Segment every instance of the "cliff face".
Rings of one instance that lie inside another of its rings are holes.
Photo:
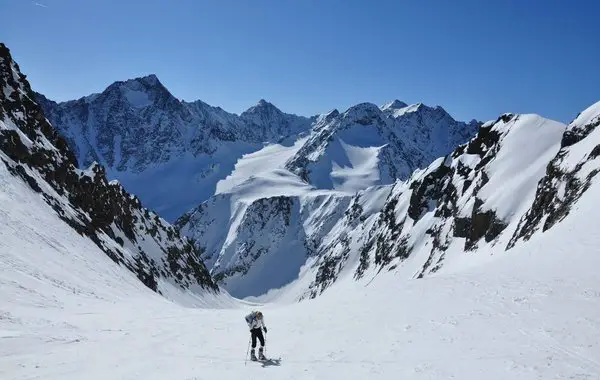
[[[96,161],[105,167],[109,178],[119,180],[127,190],[136,194],[144,203],[168,220],[174,220],[214,194],[218,182],[231,173],[237,160],[246,154],[260,149],[265,142],[274,142],[310,130],[311,119],[283,113],[273,105],[263,100],[239,116],[199,101],[189,103],[178,100],[162,84],[155,75],[112,83],[101,93],[68,102],[56,103],[40,94],[36,97],[50,121],[65,138],[78,159],[81,169]]]
[[[523,217],[508,247],[514,246],[518,240],[527,240],[538,230],[544,231],[548,230],[565,218],[576,204],[579,199],[597,180],[597,175],[600,171],[600,161],[597,159],[600,153],[600,102],[593,105],[584,111],[572,122],[568,126],[562,138],[559,152],[547,166],[545,175],[539,183],[537,188],[535,200],[528,211]]]
[[[199,293],[206,291],[216,292],[218,289],[201,260],[199,251],[170,225],[152,212],[142,207],[138,198],[126,192],[118,182],[109,182],[103,167],[95,163],[85,170],[78,169],[76,156],[71,150],[66,140],[60,136],[44,115],[28,82],[11,56],[5,45],[0,44],[0,145],[0,161],[14,177],[24,181],[50,205],[64,222],[81,234],[88,237],[116,263],[132,271],[143,283],[154,291],[161,292],[163,283]]]
[[[373,275],[383,270],[402,270],[410,277],[420,278],[436,272],[457,255],[472,254],[485,251],[498,244],[506,244],[516,229],[520,219],[526,212],[534,198],[536,186],[544,176],[546,166],[558,151],[565,126],[535,115],[520,115],[504,114],[496,121],[485,123],[471,141],[458,147],[450,154],[435,161],[425,169],[416,171],[407,182],[398,182],[392,186],[384,203],[375,213],[361,213],[363,206],[372,203],[367,196],[357,196],[343,219],[333,231],[339,238],[334,238],[322,256],[313,264],[316,275],[304,297],[315,297],[336,281],[342,272],[350,272],[358,280],[369,274]]]

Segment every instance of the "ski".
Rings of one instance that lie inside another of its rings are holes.
[[[266,358],[264,359],[250,360],[257,363],[265,364],[278,365],[279,365],[282,359],[281,357],[277,358]]]

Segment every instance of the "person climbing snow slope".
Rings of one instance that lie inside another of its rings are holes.
[[[258,311],[253,311],[245,317],[247,323],[250,330],[252,342],[252,348],[250,352],[251,360],[256,362],[257,358],[255,352],[257,337],[260,342],[259,354],[258,359],[261,360],[267,360],[263,353],[265,344],[265,340],[262,332],[264,329],[265,335],[267,332],[267,328],[265,324],[264,319],[262,312]]]

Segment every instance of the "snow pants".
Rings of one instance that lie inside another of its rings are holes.
[[[256,343],[257,337],[259,340],[262,348],[265,344],[263,333],[261,328],[255,328],[250,330],[251,334],[252,342],[252,347],[253,349],[256,347]]]

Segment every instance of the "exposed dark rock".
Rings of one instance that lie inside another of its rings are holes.
[[[600,144],[598,145],[596,145],[592,151],[591,151],[589,155],[589,159],[593,159],[597,158],[600,154]]]
[[[592,132],[600,125],[600,119],[585,125],[578,128],[574,128],[566,130],[561,141],[561,148],[566,148],[571,146],[579,142],[588,136]]]
[[[479,131],[474,139],[473,139],[467,144],[466,153],[469,154],[476,154],[483,157],[491,147],[498,143],[501,136],[499,132],[493,130],[495,124],[485,127],[480,127]],[[460,147],[459,150],[463,150]]]
[[[580,172],[584,166],[592,164],[600,152],[599,145],[595,145],[585,158],[571,167],[566,166],[563,162],[571,149],[577,148],[577,144],[588,137],[600,124],[600,116],[585,125],[575,125],[564,133],[561,143],[561,149],[556,156],[548,165],[546,169],[546,174],[538,184],[533,205],[520,221],[517,229],[508,244],[507,249],[512,248],[519,239],[527,240],[542,226],[542,231],[546,231],[565,218],[570,212],[573,206],[592,184],[592,180],[599,172],[598,164],[583,177]]]
[[[272,250],[286,250],[282,245],[288,234],[292,233],[297,226],[292,226],[292,213],[299,212],[299,205],[296,198],[283,196],[258,199],[249,205],[237,229],[238,239],[225,249],[232,251],[231,255],[236,259],[235,263],[222,267],[217,264],[211,269],[217,283],[225,283],[229,277],[247,274],[255,261]],[[298,240],[302,241],[305,236],[297,236]],[[183,219],[190,221],[191,215]]]
[[[344,247],[344,248],[341,254],[333,256],[327,256],[321,261],[314,281],[309,288],[309,297],[314,298],[322,293],[327,288],[336,281],[338,275],[341,269],[344,265],[350,252],[348,239],[341,239],[341,243]]]
[[[470,228],[467,233],[465,245],[465,250],[471,250],[475,248],[477,241],[484,237],[487,242],[489,242],[496,238],[504,229],[507,225],[496,217],[495,212],[491,210],[483,211],[480,208],[483,202],[480,198],[476,198],[472,213],[470,224]]]
[[[370,266],[369,252],[370,252],[374,244],[374,240],[370,237],[367,244],[362,247],[360,251],[360,255],[359,264],[356,270],[355,275],[355,279],[359,279],[363,277],[365,272]]]
[[[0,91],[0,117],[4,122],[17,126],[16,130],[0,130],[0,149],[12,162],[2,161],[9,171],[24,180],[35,191],[43,193],[45,201],[54,209],[59,217],[79,233],[88,237],[115,262],[123,265],[136,274],[141,281],[153,290],[157,291],[157,280],[161,275],[158,264],[153,257],[168,255],[170,262],[174,263],[166,274],[179,286],[186,289],[192,282],[206,289],[217,290],[198,254],[187,240],[181,238],[174,229],[143,208],[139,199],[129,194],[117,183],[109,183],[106,178],[104,168],[95,164],[84,172],[76,168],[77,162],[65,139],[60,136],[48,121],[39,105],[34,101],[35,95],[14,61],[5,45],[0,43],[0,87],[5,91]],[[134,256],[133,261],[128,261],[122,252],[125,241],[115,233],[123,235],[134,245],[139,236],[147,235],[149,231],[158,231],[173,238],[156,245],[153,252],[147,252],[141,249],[137,252],[131,252]],[[58,197],[43,190],[37,180],[32,177],[34,172],[57,193]],[[29,142],[24,143],[25,135]]]
[[[364,221],[365,219],[363,215],[363,209],[359,202],[360,198],[356,197],[349,208],[344,212],[345,217],[346,215],[347,225],[352,226],[357,226],[359,223]]]

